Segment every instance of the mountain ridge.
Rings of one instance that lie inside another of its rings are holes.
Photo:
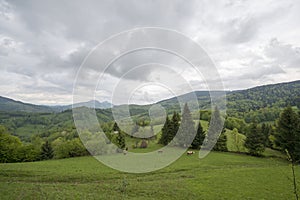
[[[272,106],[274,105],[278,106],[283,107],[289,104],[294,105],[299,105],[300,87],[300,80],[289,82],[285,82],[272,84],[257,86],[243,90],[225,91],[212,91],[215,93],[225,93],[227,98],[227,107],[234,110],[245,111],[253,110],[268,106]],[[0,96],[0,111],[4,111],[8,112],[13,111],[45,113],[52,112],[61,112],[70,109],[73,107],[84,107],[82,106],[93,108],[102,109],[112,108],[114,105],[106,101],[102,102],[95,100],[91,100],[86,102],[78,103],[71,105],[62,105],[54,106],[38,105],[15,100],[7,97]],[[172,97],[168,99],[164,99],[152,104],[146,105],[129,105],[140,107],[147,106],[155,104],[161,104],[167,107],[171,107],[178,102],[177,99],[179,97],[184,99],[188,99],[190,95],[194,95],[195,94],[199,102],[201,101],[200,108],[205,108],[210,102],[210,97],[209,95],[210,91],[194,91],[178,96]]]

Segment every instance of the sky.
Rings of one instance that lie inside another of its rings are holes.
[[[52,0],[47,1],[31,0],[27,1],[15,0],[0,0],[0,95],[29,103],[48,105],[72,104],[74,87],[79,87],[84,101],[91,99],[93,94],[98,101],[110,101],[115,104],[133,103],[146,104],[196,90],[218,89],[231,90],[244,89],[261,85],[298,80],[300,76],[300,1],[294,0],[279,1],[275,0],[226,0],[222,1],[208,0],[188,1],[180,0],[114,0],[82,1]],[[186,55],[201,60],[201,73],[177,55],[155,49],[143,49],[118,57],[122,49],[142,44],[145,37],[150,44],[157,45],[167,44],[168,49],[174,48]],[[138,36],[129,31],[121,37],[107,43],[107,39],[125,31],[140,29],[144,27],[154,27],[162,29],[161,34],[140,31]],[[163,30],[171,30],[189,38],[185,41],[175,34],[165,38]],[[109,54],[119,58],[106,67],[104,61]],[[208,71],[212,68],[211,63],[213,63],[220,79],[216,80]],[[203,51],[191,51],[192,42],[200,46]],[[102,48],[102,53],[97,56],[90,56],[95,49]],[[81,67],[85,62],[89,64],[86,68]],[[203,61],[207,58],[211,59],[209,63]]]

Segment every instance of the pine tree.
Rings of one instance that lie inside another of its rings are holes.
[[[293,162],[299,162],[300,160],[300,143],[299,116],[294,112],[290,106],[288,106],[282,113],[277,123],[275,138],[276,138],[275,142],[283,151],[287,150],[290,155]]]
[[[115,122],[113,126],[113,131],[116,132],[120,132],[120,129],[117,123]]]
[[[126,144],[125,143],[125,137],[123,133],[119,132],[118,133],[118,134],[116,138],[117,146],[121,149],[125,149]]]
[[[226,144],[227,138],[225,134],[225,131],[222,125],[223,125],[223,120],[221,116],[220,112],[217,106],[216,106],[214,111],[212,114],[211,119],[211,123],[209,124],[209,128],[207,134],[207,140],[204,141],[204,148],[209,149],[213,147],[213,150],[220,151],[227,151],[227,147]],[[219,136],[218,133],[221,132],[221,133]]]
[[[48,141],[48,140],[42,145],[41,150],[41,159],[44,160],[45,160],[53,158],[53,150],[51,145]]]
[[[201,146],[205,138],[205,131],[204,131],[200,121],[199,119],[199,122],[196,135],[191,145],[193,149],[200,149]]]
[[[261,127],[261,130],[263,134],[265,137],[265,145],[268,146],[269,146],[270,141],[269,140],[270,126],[264,123],[263,123]]]
[[[224,128],[223,128],[221,133],[213,149],[215,151],[222,151],[224,152],[228,151],[227,146],[227,137],[225,133],[226,132]]]
[[[192,142],[196,133],[194,126],[194,123],[192,118],[191,113],[188,107],[187,102],[184,106],[182,117],[180,125],[177,136],[177,145],[181,147],[185,147],[189,146]]]
[[[265,136],[262,132],[260,128],[258,126],[256,122],[252,122],[250,125],[248,134],[247,135],[244,145],[249,151],[250,155],[259,156],[264,152],[265,148]]]
[[[159,141],[159,144],[167,145],[169,142],[169,135],[171,124],[169,117],[167,115],[166,120],[161,132],[162,132],[161,137]]]
[[[172,118],[170,122],[170,126],[168,128],[168,143],[171,142],[176,135],[179,129],[180,123],[179,124],[180,120],[180,117],[178,113],[176,112],[174,112]]]
[[[113,131],[116,132],[117,132],[116,142],[118,147],[118,148],[123,149],[125,149],[126,144],[125,141],[125,136],[122,132],[117,123],[115,122],[113,126]]]

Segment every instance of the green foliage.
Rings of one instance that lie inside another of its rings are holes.
[[[250,154],[250,155],[259,156],[265,151],[266,140],[265,136],[262,132],[260,128],[258,126],[256,122],[252,122],[250,126],[247,135],[247,137],[245,141],[245,146],[248,150]]]
[[[225,143],[226,144],[227,139],[222,126],[223,122],[223,120],[222,118],[219,110],[218,107],[215,107],[215,109],[212,114],[212,119],[208,129],[207,135],[207,139],[208,140],[204,141],[205,147],[208,147],[213,146],[213,150],[220,151],[227,151],[227,146],[223,144]],[[221,134],[220,135],[217,133],[221,132]]]
[[[160,139],[158,143],[161,144],[166,145],[170,143],[173,139],[177,133],[180,125],[180,118],[179,113],[175,112],[174,111],[172,118],[171,117],[171,121],[167,115],[166,120],[161,132],[162,132]]]
[[[83,145],[79,138],[77,138],[70,140],[64,140],[63,138],[59,138],[52,142],[54,150],[54,157],[58,159],[62,158],[75,157],[83,156],[88,155],[88,153],[86,149]]]
[[[191,144],[196,134],[194,126],[194,122],[192,118],[191,113],[187,104],[188,103],[185,103],[182,115],[182,117],[179,129],[177,135],[177,139],[176,144],[181,147],[186,147]]]
[[[196,135],[191,145],[192,148],[195,149],[200,149],[201,146],[205,138],[205,132],[202,127],[200,120],[199,121],[199,122]]]
[[[211,111],[209,110],[200,110],[200,118],[201,120],[210,121],[211,117]]]
[[[265,137],[265,143],[266,147],[270,147],[270,148],[272,147],[272,143],[270,139],[269,138],[273,131],[272,129],[272,125],[271,125],[264,123],[263,123],[261,127],[261,130],[263,134]]]
[[[285,107],[289,105],[295,106],[297,102],[297,96],[300,92],[299,90],[300,86],[300,81],[293,82],[287,83],[282,83],[271,85],[261,86],[253,88],[247,90],[237,91],[231,93],[227,95],[227,108],[235,112],[248,112],[252,110],[259,110],[260,108],[271,107]]]
[[[111,138],[111,140],[116,140],[115,141],[115,142],[118,147],[118,148],[123,149],[125,149],[126,144],[125,141],[125,136],[123,132],[121,130],[116,122],[115,122],[113,126],[113,129],[112,129],[114,133],[112,134],[116,134],[118,135],[114,138],[116,139]]]
[[[53,158],[53,150],[51,145],[48,140],[42,145],[41,150],[41,159],[43,160],[47,160]]]
[[[161,132],[162,132],[161,136],[159,140],[159,144],[167,145],[170,141],[169,140],[170,137],[168,136],[172,134],[169,133],[172,131],[172,125],[170,120],[168,116],[167,115],[166,120]]]
[[[288,151],[290,155],[293,162],[300,162],[300,119],[298,114],[294,111],[292,109],[289,105],[282,113],[277,123],[275,136],[276,138],[275,143],[284,151]]]
[[[4,163],[9,162],[17,162],[22,160],[22,159],[19,153],[22,146],[20,139],[7,133],[0,133],[0,162]],[[4,132],[5,132],[5,128],[4,130],[2,126],[1,131]]]
[[[126,144],[125,143],[125,137],[123,133],[119,132],[118,133],[116,139],[117,146],[121,149],[125,149]]]
[[[245,133],[247,125],[245,121],[242,119],[237,118],[233,117],[227,117],[225,120],[224,124],[225,128],[232,130],[235,128],[241,133]]]
[[[237,153],[243,152],[247,152],[246,147],[245,149],[244,144],[246,137],[244,134],[239,133],[237,129],[233,129],[232,131],[227,129],[225,135],[226,133],[227,139],[227,145],[228,151],[233,152],[239,152]]]
[[[228,151],[227,146],[227,137],[225,133],[225,129],[223,129],[219,137],[218,138],[216,143],[214,147],[213,148],[214,151],[221,151],[225,152]]]
[[[169,135],[169,141],[170,141],[174,138],[178,131],[180,126],[180,119],[181,121],[180,117],[179,113],[178,113],[174,111],[171,122],[172,130]]]

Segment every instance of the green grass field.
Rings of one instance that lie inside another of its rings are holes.
[[[289,163],[283,160],[274,158],[260,158],[252,157],[240,154],[211,152],[205,159],[198,159],[197,154],[190,156],[184,155],[173,164],[161,170],[155,172],[144,174],[131,174],[119,172],[109,168],[100,163],[92,157],[85,157],[28,163],[0,164],[0,199],[190,199],[289,199],[294,199],[291,171]],[[296,166],[296,172],[297,176],[300,180],[300,167]]]

